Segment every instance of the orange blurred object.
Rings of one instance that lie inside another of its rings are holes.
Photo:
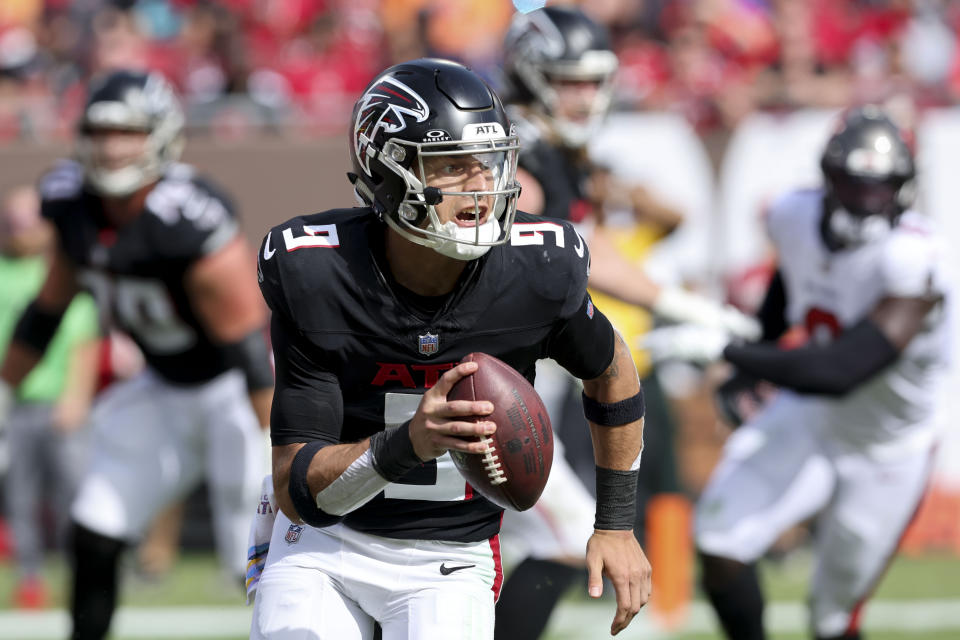
[[[918,512],[903,537],[900,547],[903,552],[909,554],[919,554],[932,551],[951,551],[960,555],[960,488],[952,488],[933,484],[928,491],[919,508]]]
[[[650,601],[651,614],[659,625],[666,629],[678,629],[685,620],[692,595],[693,565],[692,520],[692,503],[686,496],[680,494],[664,493],[653,496],[647,505],[645,551],[653,569],[652,580],[652,595]]]

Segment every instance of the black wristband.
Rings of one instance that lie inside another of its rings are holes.
[[[318,510],[315,497],[311,492],[308,485],[307,475],[310,464],[317,452],[328,443],[314,441],[307,444],[298,451],[291,464],[288,488],[292,503],[301,519],[309,524],[313,524],[313,516]]]
[[[587,420],[600,426],[621,426],[642,419],[645,414],[644,394],[642,388],[633,396],[617,402],[609,403],[599,402],[582,393],[582,399],[584,414]]]
[[[596,502],[595,529],[614,530],[628,530],[633,529],[636,517],[636,498],[639,470],[630,471],[606,469],[601,467],[596,467]]]
[[[384,430],[373,435],[370,439],[370,446],[373,466],[377,473],[390,482],[395,482],[404,476],[412,469],[423,463],[416,454],[409,436],[409,420],[397,428]]]

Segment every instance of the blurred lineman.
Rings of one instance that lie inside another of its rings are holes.
[[[879,108],[869,105],[847,111],[827,144],[821,162],[826,187],[789,193],[773,205],[766,224],[780,259],[760,314],[764,342],[729,346],[724,336],[710,336],[701,328],[673,327],[655,331],[647,341],[656,357],[683,357],[709,361],[721,355],[737,368],[739,381],[724,390],[755,395],[750,386],[762,379],[781,388],[768,404],[731,435],[697,510],[696,537],[702,561],[704,587],[729,639],[758,640],[766,637],[762,624],[763,600],[754,564],[783,531],[812,517],[816,519],[816,563],[809,597],[813,635],[818,639],[858,640],[862,606],[881,578],[923,494],[931,470],[936,434],[933,415],[948,363],[947,281],[944,264],[945,249],[928,219],[909,209],[914,189],[914,158],[898,128]],[[809,343],[787,351],[774,342],[796,325],[805,328]],[[741,403],[727,402],[733,416]]]
[[[16,389],[14,405],[5,425],[11,460],[4,485],[8,517],[14,541],[18,580],[14,595],[14,606],[37,609],[47,603],[46,589],[41,576],[47,527],[42,524],[42,505],[49,504],[53,518],[54,539],[58,548],[63,548],[67,535],[69,505],[76,491],[86,459],[87,430],[83,428],[96,384],[96,362],[99,327],[96,307],[90,295],[80,294],[72,301],[43,359]],[[5,350],[21,313],[43,284],[53,239],[53,228],[41,218],[39,197],[33,188],[25,186],[12,189],[0,206],[0,358]]]
[[[645,308],[665,320],[695,322],[721,327],[740,335],[755,337],[759,331],[755,321],[731,307],[725,307],[679,288],[663,287],[651,280],[637,263],[649,249],[682,222],[681,214],[661,203],[640,185],[620,182],[609,167],[602,167],[589,157],[589,144],[608,114],[618,62],[606,31],[577,8],[549,7],[515,16],[505,40],[504,76],[508,87],[508,111],[522,141],[517,178],[523,188],[518,207],[524,211],[573,222],[591,248],[592,261],[589,282],[591,292],[629,344],[636,345],[638,337],[653,324]],[[504,540],[521,555],[528,555],[508,577],[498,608],[498,638],[539,638],[559,597],[582,571],[584,549],[594,508],[592,496],[561,455],[557,455],[548,485],[534,510],[504,515]],[[648,461],[641,467],[639,524],[645,524],[648,499],[659,493],[660,522],[672,521],[676,530],[669,537],[684,537],[689,529],[690,501],[680,495],[674,462],[671,420],[666,401],[654,375],[643,378],[648,412],[645,446]],[[576,384],[558,368],[546,362],[538,368],[537,389],[547,403],[555,426],[577,457],[580,412],[563,412],[563,407]],[[627,232],[604,221],[607,209],[627,209],[632,219]],[[651,373],[646,355],[638,350],[634,356],[644,375]],[[654,573],[654,582],[669,575],[669,570]],[[671,564],[683,563],[683,558],[671,558]]]
[[[272,392],[272,371],[263,330],[267,312],[258,295],[251,249],[242,237],[229,202],[190,167],[175,162],[182,147],[183,114],[169,85],[159,74],[117,71],[93,81],[78,132],[77,161],[63,161],[41,180],[42,210],[57,230],[58,245],[44,285],[20,318],[0,373],[2,389],[18,385],[45,352],[67,306],[83,285],[92,290],[104,315],[134,338],[148,365],[144,372],[111,388],[94,409],[91,465],[72,507],[74,571],[72,639],[102,639],[107,633],[117,597],[119,558],[124,547],[138,539],[155,514],[206,478],[210,491],[216,538],[224,566],[240,580],[244,572],[246,536],[263,471],[262,425],[266,424]]]
[[[446,401],[453,383],[476,371],[476,363],[457,363],[470,352],[483,351],[503,360],[532,380],[537,359],[551,357],[584,381],[583,401],[593,439],[598,489],[594,528],[586,547],[590,597],[600,597],[606,575],[617,593],[611,634],[624,630],[649,597],[650,566],[632,532],[643,423],[642,391],[628,349],[585,291],[590,253],[570,224],[516,212],[516,138],[498,97],[475,72],[449,61],[423,58],[391,67],[372,82],[355,105],[351,138],[354,188],[365,206],[298,217],[269,231],[260,252],[261,289],[272,310],[272,335],[277,367],[277,389],[271,419],[274,490],[279,509],[254,605],[252,638],[317,638],[369,640],[378,621],[385,639],[491,640],[502,575],[498,533],[503,510],[475,492],[457,471],[448,452],[481,453],[485,442],[467,436],[493,433],[490,402]],[[272,508],[266,490],[260,513]]]

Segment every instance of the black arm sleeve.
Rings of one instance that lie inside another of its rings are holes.
[[[761,324],[762,330],[762,341],[774,341],[780,338],[788,329],[788,324],[786,320],[786,293],[781,273],[777,269],[772,277],[763,301],[757,312],[757,317]]]
[[[271,332],[276,368],[276,381],[271,414],[271,441],[274,446],[305,442],[319,441],[331,444],[339,444],[343,418],[343,403],[338,377],[331,372],[321,369],[308,355],[310,347],[298,333],[287,325],[278,314],[274,313],[271,322]]]
[[[547,356],[554,359],[574,376],[583,380],[589,380],[599,377],[607,368],[614,358],[615,340],[614,330],[609,320],[595,307],[587,293],[579,310],[556,327],[550,337],[547,347]]]
[[[724,357],[741,371],[784,387],[804,393],[842,396],[896,360],[899,354],[897,349],[872,321],[866,318],[825,346],[807,346],[790,350],[783,350],[770,343],[760,343],[741,345],[730,344],[723,352]]]

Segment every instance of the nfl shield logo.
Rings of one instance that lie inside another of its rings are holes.
[[[419,352],[424,355],[430,355],[434,354],[438,351],[439,341],[439,336],[434,334],[428,333],[424,335],[419,335]]]
[[[304,527],[300,525],[291,524],[288,529],[285,535],[285,541],[289,544],[294,544],[298,542]]]

